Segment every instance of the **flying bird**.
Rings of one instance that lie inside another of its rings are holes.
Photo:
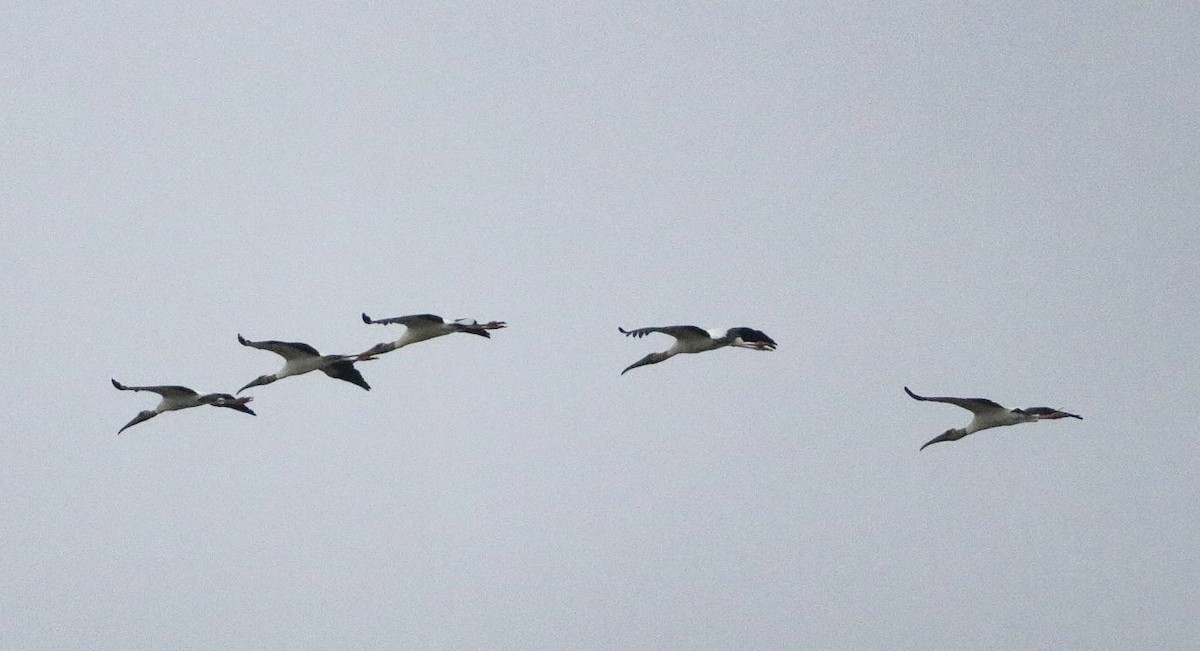
[[[460,319],[447,323],[439,315],[427,314],[411,315],[375,320],[363,312],[362,319],[365,324],[401,324],[407,327],[404,333],[398,340],[378,344],[358,356],[359,361],[373,360],[378,355],[392,351],[405,346],[441,336],[459,332],[473,334],[488,338],[492,335],[487,331],[506,327],[505,322],[493,321],[482,324],[470,319]]]
[[[961,407],[973,413],[973,418],[965,428],[950,429],[921,446],[921,450],[934,443],[946,441],[956,441],[970,434],[986,429],[1042,420],[1069,418],[1082,419],[1082,416],[1047,407],[1036,407],[1021,409],[1008,409],[988,399],[981,398],[930,397],[920,396],[905,387],[905,392],[915,400],[941,402]]]
[[[128,423],[119,430],[118,434],[135,425],[165,412],[206,405],[229,408],[252,415],[256,415],[254,411],[244,405],[254,399],[250,397],[238,398],[226,393],[201,394],[189,388],[175,385],[133,386],[124,385],[112,378],[112,385],[117,389],[124,391],[147,391],[159,394],[162,398],[154,409],[141,411]]]
[[[272,352],[283,357],[286,363],[279,371],[273,374],[260,376],[240,389],[238,393],[252,387],[269,384],[283,378],[319,370],[333,378],[352,383],[366,390],[371,390],[361,373],[353,366],[359,356],[353,355],[322,355],[313,347],[304,343],[269,340],[263,341],[249,341],[239,334],[237,339],[242,345]]]
[[[693,325],[677,325],[662,327],[647,327],[628,331],[619,327],[619,331],[627,336],[640,338],[652,333],[663,333],[676,338],[674,345],[664,352],[652,353],[624,369],[622,375],[632,369],[642,366],[661,362],[677,354],[703,352],[729,346],[747,348],[762,351],[774,351],[777,343],[761,331],[745,327],[737,327],[722,331],[708,331]]]

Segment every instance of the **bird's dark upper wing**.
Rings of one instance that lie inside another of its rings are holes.
[[[363,312],[362,316],[364,323],[371,324],[401,324],[407,326],[418,324],[423,322],[437,324],[444,323],[443,318],[437,315],[431,314],[423,314],[409,315],[389,318],[376,320],[371,318]]]
[[[114,387],[121,390],[138,391],[147,391],[156,393],[164,397],[173,396],[194,396],[199,394],[197,392],[187,387],[176,385],[133,386],[124,385],[112,379],[112,383]]]
[[[354,366],[352,361],[347,360],[336,362],[321,369],[326,374],[331,377],[358,385],[366,390],[370,390],[370,387],[360,372]]]
[[[736,327],[728,329],[727,335],[733,337],[740,338],[743,342],[750,343],[760,343],[772,347],[776,347],[776,342],[763,332],[759,330],[746,327]]]
[[[286,342],[273,340],[255,341],[247,340],[239,334],[238,341],[243,345],[276,353],[288,360],[311,356],[320,356],[319,352],[310,345],[299,342]]]
[[[709,333],[705,330],[696,326],[690,325],[673,325],[675,326],[655,327],[648,327],[631,330],[626,330],[619,327],[618,330],[625,335],[640,338],[652,333],[662,333],[667,334],[676,338],[698,338],[711,339]]]
[[[906,387],[904,387],[905,392],[911,397],[917,400],[926,401],[933,401],[956,405],[975,413],[985,412],[997,409],[1006,409],[994,401],[984,398],[931,397],[921,396],[914,393]]]

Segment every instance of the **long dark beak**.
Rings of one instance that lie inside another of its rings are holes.
[[[133,419],[118,431],[118,435],[122,433],[125,430],[137,424],[154,417],[158,413],[151,411],[145,411],[140,413]]]
[[[243,391],[249,388],[265,384],[260,377],[252,381],[238,390],[236,393],[240,394]]]
[[[927,442],[921,446],[920,451],[931,445],[939,442],[952,441],[956,440],[958,439],[954,436],[955,430],[951,429]]]
[[[381,343],[376,345],[364,352],[355,356],[348,356],[349,360],[357,362],[366,361],[372,361],[377,359],[377,355],[388,352],[392,349],[385,343]]]
[[[620,374],[623,375],[630,370],[639,367],[656,363],[662,361],[657,355],[652,353],[624,369]]]

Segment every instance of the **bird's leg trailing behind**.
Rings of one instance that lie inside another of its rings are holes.
[[[244,405],[255,399],[249,396],[243,397],[237,397],[227,394],[221,394],[212,394],[205,396],[202,400],[211,406],[228,408],[252,415],[256,415],[254,411]]]
[[[228,394],[218,393],[214,393],[202,397],[201,402],[209,405],[226,407],[227,406],[237,405],[242,406],[254,400],[252,396],[236,397]]]
[[[480,324],[476,321],[471,319],[458,319],[451,324],[460,332],[473,334],[487,338],[491,336],[488,330],[500,329],[506,327],[505,322],[497,321],[492,321],[484,324]]]
[[[481,324],[474,320],[470,319],[459,319],[454,322],[460,324],[473,327],[484,330],[488,330],[501,329],[506,327],[506,322],[500,321],[492,321]]]
[[[373,361],[378,359],[378,355],[389,352],[396,349],[395,342],[385,342],[376,345],[364,352],[352,357],[353,361]]]
[[[774,350],[777,345],[773,339],[760,330],[747,327],[735,327],[727,330],[725,335],[724,340],[729,342],[729,346],[753,349],[761,351]]]
[[[730,344],[733,347],[739,347],[761,351],[774,351],[776,348],[775,344],[764,342],[749,342],[737,341]]]
[[[1044,407],[1034,407],[1014,410],[1016,412],[1033,416],[1037,420],[1048,420],[1066,418],[1074,418],[1082,420],[1082,416],[1052,408]]]

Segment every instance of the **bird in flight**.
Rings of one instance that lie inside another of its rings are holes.
[[[363,312],[362,317],[363,323],[384,325],[399,324],[406,326],[405,333],[397,340],[378,344],[357,356],[359,361],[373,360],[378,355],[392,351],[411,344],[454,333],[467,333],[490,338],[489,330],[500,329],[506,327],[506,322],[496,321],[481,324],[471,319],[460,319],[447,323],[441,316],[430,314],[418,314],[375,320]]]
[[[283,378],[319,370],[333,378],[352,383],[366,390],[371,389],[360,372],[354,366],[354,362],[358,360],[358,355],[322,355],[313,347],[304,343],[269,340],[261,341],[249,341],[239,334],[237,339],[242,345],[272,352],[284,358],[285,364],[278,372],[258,377],[240,389],[238,393],[252,387],[269,384]]]
[[[240,398],[224,393],[212,393],[202,395],[187,387],[175,385],[127,386],[112,378],[112,385],[120,391],[146,391],[158,394],[163,398],[154,409],[141,411],[128,423],[119,430],[118,434],[135,425],[165,412],[206,405],[229,408],[251,415],[256,415],[254,411],[244,405],[252,400],[250,396]]]
[[[777,343],[761,331],[745,327],[737,327],[722,331],[708,331],[693,325],[675,325],[677,326],[651,327],[629,330],[618,327],[619,331],[627,336],[640,338],[652,333],[663,333],[675,338],[675,344],[666,351],[650,354],[625,368],[621,374],[638,367],[662,362],[677,354],[703,352],[728,346],[746,348],[762,351],[774,351]]]
[[[1008,409],[991,400],[982,398],[930,397],[920,396],[912,392],[908,387],[904,387],[904,391],[915,400],[939,402],[955,405],[972,412],[973,418],[965,428],[950,429],[921,446],[921,450],[932,444],[945,441],[956,441],[968,435],[986,429],[1042,420],[1069,418],[1082,419],[1082,416],[1047,407],[1039,407]]]

